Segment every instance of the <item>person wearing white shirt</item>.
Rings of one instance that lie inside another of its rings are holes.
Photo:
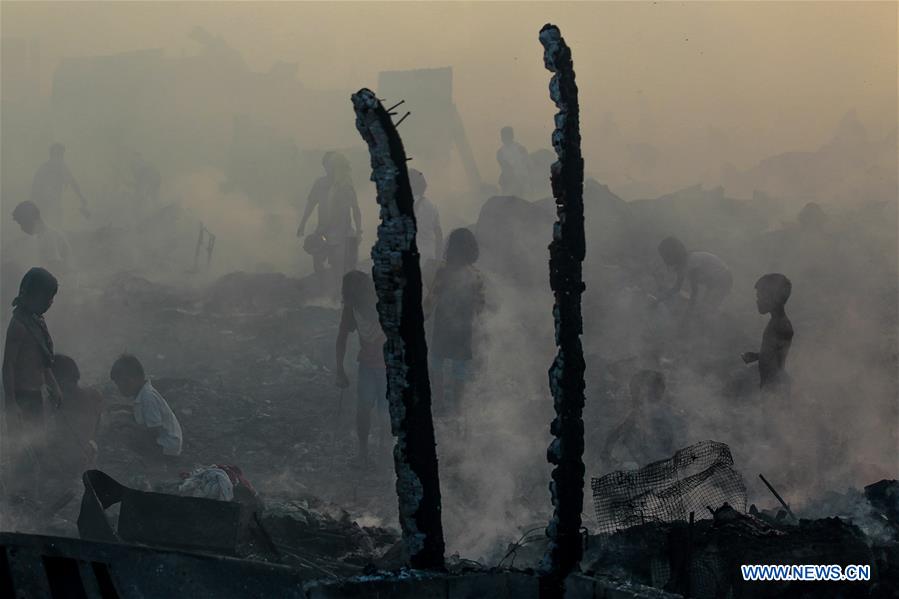
[[[179,421],[162,395],[154,388],[144,372],[143,366],[135,356],[126,354],[118,358],[111,368],[110,377],[123,395],[134,399],[134,416],[136,424],[149,432],[155,443],[155,451],[165,456],[173,457],[181,455],[183,435]],[[146,450],[146,438],[141,450]]]
[[[427,184],[423,174],[415,169],[409,169],[409,178],[414,200],[414,210],[417,226],[416,244],[421,257],[425,260],[440,260],[442,256],[443,236],[440,224],[439,213],[436,207],[425,195]]]
[[[503,195],[514,196],[524,199],[530,199],[530,157],[526,148],[514,139],[514,129],[508,126],[501,129],[501,137],[502,145],[497,152],[496,157],[501,169],[499,184]]]

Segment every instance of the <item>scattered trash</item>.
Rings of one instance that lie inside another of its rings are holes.
[[[234,486],[226,472],[216,466],[204,466],[195,469],[184,477],[184,481],[177,487],[180,495],[190,497],[199,497],[223,501],[231,501],[234,497]]]

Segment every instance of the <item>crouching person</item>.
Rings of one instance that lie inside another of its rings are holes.
[[[99,392],[92,388],[80,386],[80,371],[76,361],[67,355],[56,354],[52,368],[52,372],[60,387],[62,394],[62,402],[56,414],[53,438],[54,461],[58,468],[57,475],[63,484],[80,483],[81,475],[85,470],[96,467],[98,448],[96,440],[104,401]]]
[[[134,450],[147,465],[163,466],[181,454],[182,444],[182,431],[179,421],[165,399],[151,384],[140,361],[134,355],[124,354],[116,360],[111,369],[110,377],[122,395],[133,399],[134,418],[137,426],[137,433],[134,438]]]

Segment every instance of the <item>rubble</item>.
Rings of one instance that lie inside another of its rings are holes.
[[[817,582],[761,583],[743,581],[740,570],[741,564],[875,564],[875,556],[859,528],[840,519],[801,520],[796,526],[784,523],[774,526],[754,516],[739,513],[727,504],[714,511],[713,519],[698,521],[692,526],[686,522],[649,523],[622,530],[610,536],[591,539],[586,572],[603,572],[621,576],[633,581],[702,599],[728,596],[737,597],[795,597],[810,592],[816,596],[869,597],[869,584]],[[872,567],[875,584],[888,582]]]
[[[542,271],[546,250],[545,237],[554,220],[555,200],[550,198],[532,202],[512,196],[491,196],[482,206],[474,229],[481,249],[480,263],[495,276],[521,287],[545,289],[545,280]],[[584,182],[583,195],[585,231],[590,240],[590,253],[584,258],[585,280],[591,283],[598,281],[604,269],[621,264],[629,264],[641,249],[633,232],[644,224],[632,215],[629,205],[596,180],[587,178]]]
[[[279,562],[296,566],[317,565],[326,576],[347,576],[357,574],[367,565],[380,561],[390,550],[398,545],[400,540],[396,531],[380,527],[361,526],[355,522],[345,510],[314,497],[268,501],[260,516],[260,524],[269,536],[278,552]]]
[[[770,511],[751,506],[746,514],[746,488],[741,475],[734,469],[728,446],[713,442],[703,442],[678,451],[674,457],[632,471],[614,472],[593,480],[597,536],[591,536],[584,560],[586,573],[599,572],[693,597],[795,597],[811,591],[816,596],[863,597],[890,596],[899,589],[899,528],[887,514],[897,483],[885,480],[866,487],[866,494],[853,490],[808,501],[790,518],[787,508]],[[739,566],[753,564],[802,565],[806,564],[869,565],[872,569],[872,583],[762,583],[743,581]]]
[[[838,517],[852,523],[860,528],[872,544],[879,545],[899,544],[899,516],[896,511],[896,480],[883,480],[867,486],[862,490],[849,488],[842,492],[829,491],[819,496],[807,499],[801,507],[797,510],[799,517],[807,519],[831,517]]]
[[[883,515],[885,520],[889,522],[893,527],[899,528],[899,481],[895,480],[881,480],[879,482],[866,486],[864,490],[865,496],[872,507]]]
[[[126,487],[100,471],[87,471],[84,476],[84,490],[78,522],[78,529],[81,539],[134,543],[160,548],[181,549],[241,557],[288,565],[313,577],[337,577],[357,574],[366,566],[382,559],[400,540],[394,530],[373,526],[360,526],[342,508],[312,496],[304,496],[287,499],[273,499],[264,504],[248,485],[232,485],[231,500],[185,495],[184,483],[168,485],[171,492],[150,492]]]

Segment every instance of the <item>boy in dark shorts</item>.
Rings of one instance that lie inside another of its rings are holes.
[[[373,282],[369,276],[359,271],[350,271],[344,275],[342,283],[343,306],[336,344],[336,385],[343,390],[350,385],[344,366],[348,336],[353,331],[358,332],[360,349],[358,356],[356,426],[359,449],[359,463],[365,465],[368,461],[368,439],[371,426],[371,413],[374,408],[377,419],[383,422],[386,412],[386,375],[383,348],[386,338],[380,326],[376,307],[377,299]]]

